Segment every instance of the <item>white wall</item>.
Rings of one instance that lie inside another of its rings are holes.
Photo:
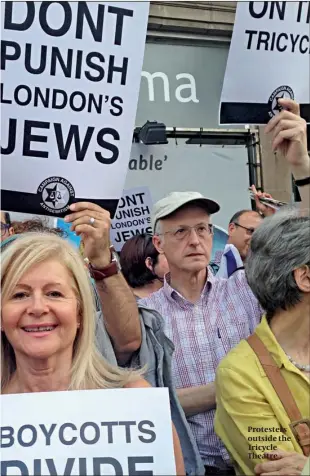
[[[140,155],[143,155],[142,165],[146,170],[129,170],[126,177],[125,189],[141,186],[149,187],[154,203],[171,191],[197,191],[219,202],[221,209],[219,213],[215,215],[213,222],[217,225],[226,229],[231,216],[237,211],[244,208],[252,208],[248,190],[249,184],[249,179],[247,161],[247,152],[244,146],[185,145],[185,140],[178,140],[178,145],[171,138],[168,145],[147,146],[140,144],[132,144],[130,167],[134,167],[136,159],[139,168]],[[152,166],[150,155],[153,155],[153,170],[149,170]],[[156,171],[155,165],[162,169]]]

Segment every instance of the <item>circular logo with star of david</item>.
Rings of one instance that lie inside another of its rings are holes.
[[[75,196],[75,192],[73,187],[71,183],[67,180],[61,177],[55,177],[46,178],[39,186],[37,192],[40,196],[40,205],[47,211],[53,214],[60,214],[65,212],[68,210],[70,203]]]
[[[268,106],[270,107],[270,111],[268,113],[271,118],[281,112],[283,108],[278,102],[278,100],[283,98],[294,99],[294,93],[292,89],[288,86],[283,85],[279,87],[271,94],[271,95],[268,101]]]

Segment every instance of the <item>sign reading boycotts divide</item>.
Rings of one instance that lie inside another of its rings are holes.
[[[139,389],[98,390],[5,395],[1,396],[1,476],[17,475],[28,476],[64,474],[68,476],[75,475],[168,475],[176,474],[175,467],[170,408],[168,390],[163,388],[153,389]]]
[[[140,81],[146,33],[149,6],[148,2],[30,2],[1,2],[1,98],[2,208],[6,210],[60,216],[64,216],[72,201],[89,200],[97,203],[110,211],[113,216],[122,193],[129,160]]]
[[[277,2],[238,2],[232,39],[227,64],[221,99],[220,112],[220,124],[265,124],[280,111],[281,107],[278,103],[278,98],[288,98],[295,99],[301,106],[301,115],[310,123],[310,2]]]

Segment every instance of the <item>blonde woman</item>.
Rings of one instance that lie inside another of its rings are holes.
[[[98,352],[95,345],[94,315],[95,311],[92,291],[83,260],[70,244],[56,235],[35,233],[21,235],[2,252],[1,266],[2,312],[1,332],[2,336],[1,357],[2,372],[1,385],[3,394],[72,390],[126,388],[131,387],[149,387],[148,383],[142,379],[141,372],[125,370],[109,365]],[[185,474],[179,439],[173,427],[174,446],[177,474]]]

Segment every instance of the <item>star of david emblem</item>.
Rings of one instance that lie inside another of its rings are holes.
[[[281,99],[285,97],[285,93],[283,91],[282,95],[278,95],[275,99],[276,104],[275,105],[273,108],[273,111],[278,111],[278,112],[282,111],[283,107],[278,103],[278,99]]]
[[[65,212],[68,210],[70,203],[75,197],[75,191],[72,185],[66,178],[55,176],[44,179],[36,190],[39,197],[41,207],[52,214],[60,214]]]
[[[278,101],[281,99],[285,98],[294,99],[294,93],[292,89],[288,86],[287,85],[284,85],[280,86],[273,92],[269,98],[268,103],[269,108],[270,108],[268,113],[269,117],[273,117],[279,113],[283,110],[283,106],[280,105]]]
[[[66,192],[60,188],[59,184],[55,184],[54,186],[50,187],[46,187],[47,196],[45,200],[46,203],[52,203],[52,204],[55,208],[57,203],[58,204],[65,203],[64,197],[65,193]]]

